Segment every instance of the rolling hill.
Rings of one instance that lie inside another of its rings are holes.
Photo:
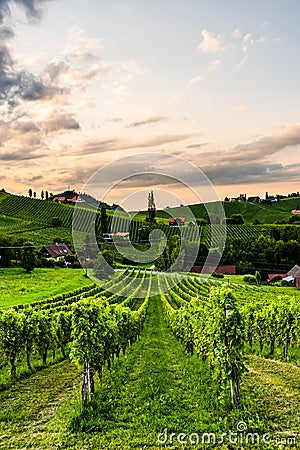
[[[33,242],[37,245],[43,245],[47,243],[51,243],[58,238],[68,243],[72,243],[72,217],[74,206],[10,194],[5,192],[0,192],[0,234],[8,234]],[[234,201],[222,203],[227,218],[234,214],[242,214],[245,220],[246,225],[227,225],[227,232],[229,236],[254,236],[271,232],[271,224],[284,220],[288,220],[291,216],[291,210],[299,208],[300,197],[284,199],[278,202],[269,204],[258,204]],[[185,215],[183,210],[179,207],[165,210],[157,211],[157,226],[163,230],[168,237],[179,233],[179,229],[168,227],[167,218],[171,216],[178,217]],[[141,211],[136,215],[130,228],[132,240],[140,240],[140,228],[145,223],[146,211]],[[126,213],[117,211],[115,221],[115,228],[119,231],[128,231],[128,217]],[[201,204],[189,205],[196,219],[206,217],[205,205]],[[201,227],[201,237],[204,243],[210,234],[209,227]],[[62,223],[61,227],[55,228],[50,224],[54,217],[60,218]],[[79,205],[84,210],[83,221],[91,212],[88,204]],[[107,209],[108,223],[110,223],[114,212]],[[193,227],[185,227],[187,235],[193,235]],[[100,222],[100,213],[96,221],[96,227]],[[253,223],[261,223],[252,227]]]
[[[294,209],[300,209],[300,200],[299,196],[294,198],[289,198],[283,199],[278,202],[274,202],[269,204],[255,203],[235,201],[229,202],[222,202],[226,217],[230,217],[234,214],[242,214],[246,223],[252,223],[258,222],[264,224],[273,224],[283,220],[287,220],[292,216],[291,211]],[[196,218],[202,218],[207,215],[205,207],[203,204],[195,204],[193,205],[188,205]],[[167,217],[172,214],[176,217],[180,217],[181,213],[181,207],[169,208],[163,211],[159,211],[157,214],[158,217]]]

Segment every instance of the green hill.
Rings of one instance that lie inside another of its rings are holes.
[[[242,214],[246,223],[253,223],[256,221],[263,224],[273,224],[280,221],[287,220],[292,216],[291,211],[294,209],[300,209],[300,197],[296,197],[292,198],[283,199],[277,202],[273,202],[269,204],[263,203],[255,203],[235,201],[227,202],[222,202],[226,217],[230,217],[234,214]],[[202,204],[195,204],[193,205],[188,205],[197,219],[205,217],[207,214],[205,206]],[[175,208],[168,208],[168,210],[158,212],[158,217],[165,217],[169,214],[179,217],[183,213],[184,209],[179,207]]]
[[[72,243],[71,229],[74,206],[9,194],[4,192],[0,192],[0,234],[6,234],[13,235],[24,240],[28,240],[38,245],[52,242],[58,238],[66,242]],[[283,199],[269,204],[258,204],[234,201],[230,202],[223,202],[226,217],[230,217],[234,214],[242,214],[246,223],[242,226],[234,225],[227,228],[228,235],[241,237],[270,232],[270,225],[291,218],[291,210],[300,207],[300,197]],[[171,229],[168,225],[167,218],[171,216],[178,217],[185,216],[185,210],[180,207],[157,211],[157,226],[163,230],[168,237],[180,233],[177,227]],[[140,228],[145,223],[146,213],[143,211],[137,214],[130,227],[132,240],[140,240]],[[117,211],[115,221],[115,231],[128,231],[128,217],[126,213]],[[204,204],[189,205],[196,219],[205,217],[207,213]],[[84,229],[85,220],[91,212],[88,204],[79,205],[83,210],[82,224]],[[60,218],[63,226],[56,228],[51,227],[51,222],[54,217]],[[202,227],[201,232],[202,239],[207,240],[210,233],[209,227]],[[192,227],[185,226],[186,235],[191,237],[194,231]],[[110,225],[114,211],[107,210],[108,219]],[[266,228],[253,227],[246,224],[259,223]],[[100,225],[100,213],[96,220],[96,227]]]

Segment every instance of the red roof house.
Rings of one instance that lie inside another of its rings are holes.
[[[66,244],[62,243],[55,243],[57,244],[46,245],[42,247],[41,252],[42,256],[46,258],[50,258],[51,257],[59,259],[67,255],[68,254],[72,254],[71,250],[70,250]]]
[[[276,277],[281,277],[281,279],[288,277],[288,274],[268,274],[268,280],[269,282],[273,280]]]
[[[214,268],[213,266],[206,266],[203,272],[202,272],[204,265],[199,265],[201,266],[193,266],[191,270],[191,272],[198,273],[210,274],[214,272],[217,273],[228,275],[235,275],[236,273],[236,267],[233,265],[220,265]]]
[[[184,226],[186,219],[183,217],[179,217],[181,218],[168,218],[169,226]]]

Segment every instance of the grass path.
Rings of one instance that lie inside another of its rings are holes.
[[[116,361],[111,372],[105,369],[103,385],[98,389],[91,406],[82,413],[79,402],[78,373],[71,364],[64,362],[32,376],[29,380],[20,381],[14,388],[0,393],[0,443],[0,449],[30,450],[61,450],[65,449],[84,450],[107,450],[156,449],[165,448],[158,443],[158,434],[167,428],[169,440],[171,433],[197,433],[201,436],[205,432],[220,434],[229,430],[236,430],[236,424],[240,421],[247,423],[251,429],[261,432],[278,432],[284,435],[299,434],[299,379],[300,369],[293,365],[264,359],[251,355],[248,359],[249,372],[243,382],[244,407],[239,412],[222,410],[214,393],[207,365],[195,356],[187,355],[182,345],[177,342],[164,321],[161,302],[156,298],[150,301],[149,311],[141,338],[130,348],[126,356]],[[178,444],[173,437],[173,445],[167,445],[167,449],[215,448],[231,450],[253,447],[226,444],[215,447]],[[267,446],[268,450],[281,446]],[[75,381],[78,388],[72,389]]]
[[[299,411],[300,389],[300,367],[287,363],[276,360],[266,359],[253,355],[248,355],[248,363],[249,373],[245,380],[247,386],[253,393],[257,392],[256,402],[261,411],[261,415],[268,424],[269,430],[280,435],[290,434],[298,437],[300,445],[300,418]]]
[[[0,393],[0,449],[12,449],[26,448],[28,442],[31,438],[32,433],[43,433],[46,429],[48,421],[55,413],[58,407],[68,396],[73,389],[79,383],[79,372],[73,364],[64,361],[37,372],[30,377],[16,382],[11,388]]]

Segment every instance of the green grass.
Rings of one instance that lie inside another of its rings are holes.
[[[69,228],[65,228],[61,227],[57,228],[48,227],[44,227],[37,230],[32,231],[24,230],[19,231],[16,233],[8,233],[13,234],[16,239],[21,239],[25,242],[30,242],[34,244],[37,250],[39,250],[46,244],[51,244],[57,242],[63,242],[67,244],[72,248],[72,230]]]
[[[84,269],[72,269],[56,268],[52,269],[42,268],[36,268],[32,273],[27,273],[21,268],[5,268],[0,270],[0,307],[6,307],[19,304],[28,303],[52,297],[81,287],[92,283],[91,279],[84,277]]]
[[[74,385],[78,385],[80,380],[78,368],[68,362],[64,361],[34,374],[30,378],[18,381],[11,388],[0,393],[0,402],[1,406],[0,417],[0,449],[13,449],[17,450],[21,449],[30,448],[30,441],[36,438],[39,434],[43,435],[48,424],[48,420],[52,417],[57,408],[70,394],[73,389]],[[40,448],[44,450],[50,449],[45,443]]]

